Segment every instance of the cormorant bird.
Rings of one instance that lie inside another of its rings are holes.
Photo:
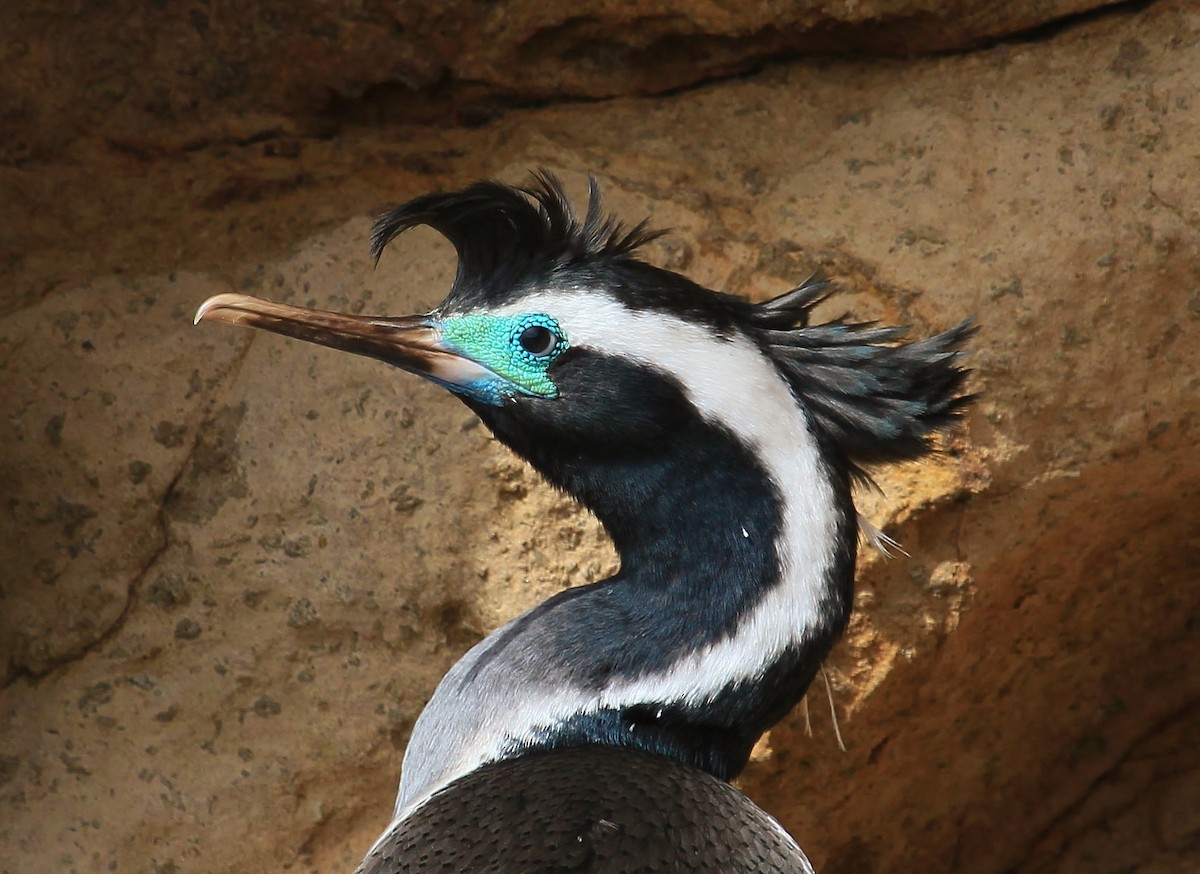
[[[620,569],[611,579],[562,591],[489,635],[449,670],[416,723],[406,752],[393,819],[357,871],[363,874],[406,872],[810,872],[807,858],[776,821],[726,783],[744,768],[754,742],[798,702],[850,615],[859,523],[850,490],[863,465],[919,458],[968,403],[959,349],[974,329],[968,321],[932,338],[902,344],[903,329],[844,321],[810,324],[811,310],[828,295],[824,283],[813,281],[759,304],[714,291],[638,259],[637,249],[658,235],[643,223],[630,230],[602,212],[594,178],[585,219],[579,221],[556,178],[541,171],[525,189],[489,181],[414,199],[379,218],[371,240],[376,260],[397,234],[422,223],[446,235],[458,252],[458,272],[447,298],[429,314],[398,318],[337,314],[226,293],[204,301],[195,318],[247,325],[386,361],[454,392],[502,441],[596,515],[619,551]]]

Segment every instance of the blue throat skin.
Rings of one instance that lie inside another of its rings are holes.
[[[517,316],[467,315],[431,319],[429,324],[440,332],[444,346],[486,367],[492,374],[468,383],[438,382],[454,393],[491,406],[501,406],[507,400],[519,394],[543,398],[556,398],[560,392],[547,373],[551,365],[570,345],[554,317],[545,314],[531,313]],[[550,333],[550,347],[540,354],[533,353],[522,346],[522,338],[538,328]]]

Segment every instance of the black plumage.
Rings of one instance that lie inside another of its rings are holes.
[[[947,427],[975,398],[963,391],[969,371],[960,366],[963,346],[977,330],[969,319],[947,331],[909,344],[900,342],[908,332],[907,328],[838,320],[810,327],[811,310],[829,297],[829,284],[817,278],[754,308],[749,315],[761,339],[823,432],[850,460],[868,464],[911,460],[928,453],[932,434]]]
[[[530,460],[541,473],[588,506],[605,527],[622,560],[616,577],[559,592],[497,632],[493,644],[461,681],[464,694],[477,675],[514,643],[535,635],[541,646],[562,654],[560,682],[598,690],[615,677],[663,671],[714,639],[729,635],[780,577],[780,556],[770,547],[781,530],[781,499],[756,458],[721,428],[703,420],[672,383],[644,370],[619,376],[581,357],[579,392],[616,383],[645,402],[621,415],[614,400],[537,407],[537,411],[472,405],[498,437]],[[809,682],[851,612],[855,538],[848,471],[829,473],[844,501],[838,550],[824,586],[822,629],[807,646],[790,650],[754,683],[734,683],[710,700],[680,708],[668,700],[647,699],[634,708],[604,708],[582,714],[523,745],[523,750],[594,743],[614,743],[665,754],[728,780],[741,772],[757,739],[792,706]],[[730,519],[756,532],[755,539],[727,536]],[[577,388],[573,379],[559,377],[565,394]],[[649,381],[633,394],[628,387],[636,377]],[[617,369],[629,367],[611,359],[606,365]],[[585,416],[564,426],[564,417]],[[611,440],[614,432],[629,439]]]
[[[438,193],[417,197],[379,217],[371,236],[372,253],[377,261],[389,242],[405,230],[424,224],[438,231],[452,243],[458,255],[458,274],[442,308],[464,309],[503,302],[531,286],[543,283],[555,273],[601,263],[614,264],[632,259],[636,250],[664,233],[650,229],[645,221],[629,229],[614,218],[603,214],[598,183],[590,178],[589,208],[583,222],[579,222],[560,182],[544,169],[533,174],[533,184],[522,189],[491,181],[478,182],[458,192]]]
[[[639,874],[643,872],[797,874],[813,871],[804,855],[775,821],[726,783],[703,772],[654,755],[616,747],[590,746],[580,748],[538,753],[485,766],[442,789],[394,829],[364,859],[355,874],[510,874],[569,874]]]

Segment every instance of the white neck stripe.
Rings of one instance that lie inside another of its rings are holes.
[[[605,293],[587,290],[537,292],[503,309],[503,315],[543,311],[556,317],[573,345],[639,360],[675,378],[704,418],[732,433],[755,454],[782,497],[782,523],[778,547],[782,581],[740,623],[734,636],[683,658],[664,674],[606,688],[594,709],[623,706],[641,701],[677,701],[693,704],[709,699],[738,680],[756,678],[790,646],[800,642],[821,621],[820,604],[837,532],[837,509],[833,490],[823,469],[816,441],[785,380],[760,350],[745,337],[716,338],[711,327],[657,311],[632,311]],[[733,536],[765,536],[744,527],[743,520],[730,519]]]

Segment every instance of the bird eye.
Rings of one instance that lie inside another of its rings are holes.
[[[553,352],[559,341],[557,335],[547,327],[535,324],[525,328],[518,337],[518,342],[525,351],[534,356],[541,357],[548,355]]]

